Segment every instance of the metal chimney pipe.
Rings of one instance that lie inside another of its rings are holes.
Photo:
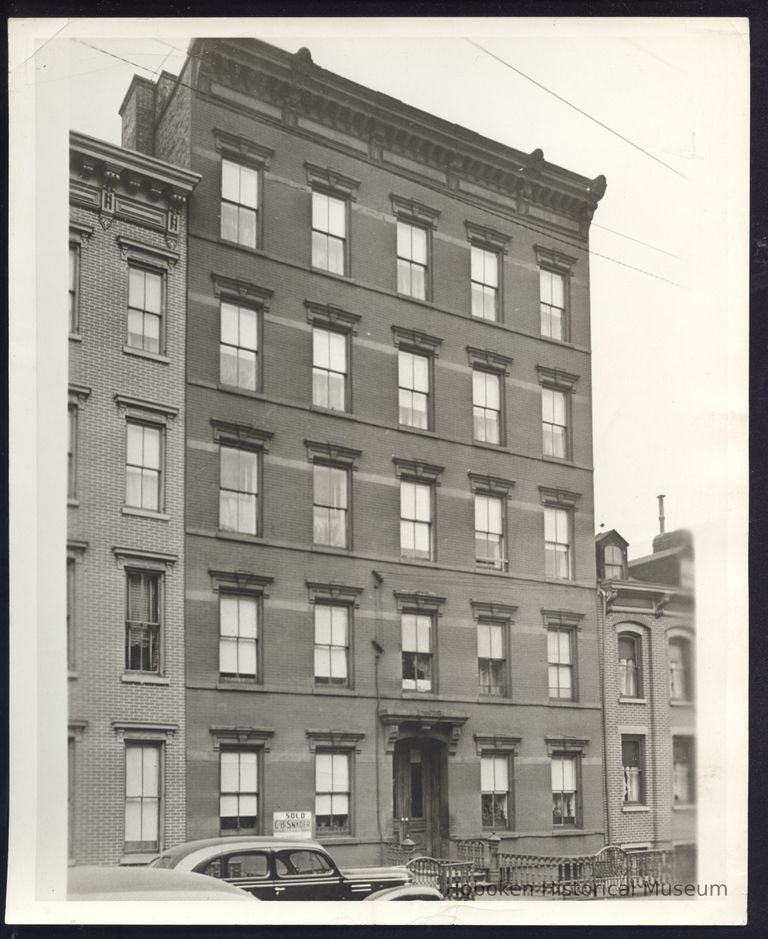
[[[659,532],[662,536],[665,532],[665,524],[664,503],[665,495],[661,494],[657,496],[659,507]]]

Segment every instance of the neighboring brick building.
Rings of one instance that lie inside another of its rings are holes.
[[[69,854],[76,863],[141,863],[163,843],[182,841],[185,833],[183,592],[184,574],[184,381],[186,258],[186,201],[198,177],[194,173],[74,132],[70,139],[69,412],[67,605],[69,691]]]
[[[694,877],[696,834],[696,735],[694,695],[695,632],[693,586],[693,548],[690,532],[679,530],[654,537],[652,555],[627,562],[627,542],[614,530],[597,536],[597,555],[604,671],[605,752],[607,787],[607,840],[634,850],[675,847],[679,878],[691,881]]]
[[[122,107],[123,144],[187,166],[203,177],[190,204],[186,376],[186,654],[187,838],[272,829],[273,811],[310,810],[318,836],[343,864],[378,861],[387,841],[407,833],[422,852],[446,857],[456,839],[499,833],[503,850],[551,854],[593,851],[604,844],[601,718],[594,570],[588,228],[606,180],[590,180],[462,129],[316,67],[305,49],[293,55],[252,39],[194,40],[180,78],[134,79]]]

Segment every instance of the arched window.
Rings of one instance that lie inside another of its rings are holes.
[[[685,637],[672,637],[668,643],[668,657],[670,698],[674,700],[685,701],[691,700],[693,695],[693,681],[692,677],[690,643]]]
[[[621,548],[616,545],[607,545],[604,550],[603,560],[604,562],[604,579],[623,579],[624,575],[624,554]]]
[[[630,633],[621,633],[618,638],[619,695],[623,697],[641,697],[640,664],[640,638]]]

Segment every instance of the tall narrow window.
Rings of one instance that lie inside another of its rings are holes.
[[[688,640],[681,638],[671,638],[668,644],[669,686],[671,699],[681,701],[691,700],[692,695],[692,679],[690,663],[690,646]]]
[[[252,451],[221,445],[220,450],[220,506],[219,527],[223,530],[255,535],[258,529],[258,454]]]
[[[481,805],[482,827],[486,829],[506,829],[510,828],[509,819],[509,757],[505,755],[501,756],[481,756]]]
[[[67,558],[66,575],[66,612],[67,666],[69,671],[73,670],[75,666],[74,645],[75,623],[75,558]]]
[[[317,327],[313,328],[313,405],[339,411],[347,411],[347,383],[348,369],[347,356],[348,336],[342,333]]]
[[[641,737],[622,736],[621,740],[622,754],[622,766],[624,787],[623,802],[639,804],[644,802],[643,746]]]
[[[496,252],[472,244],[471,249],[471,311],[473,316],[493,321],[498,320],[499,257]]]
[[[545,269],[540,269],[540,297],[541,335],[562,341],[565,339],[565,275]]]
[[[129,267],[127,345],[132,348],[159,354],[162,350],[162,324],[164,301],[164,279],[162,274],[136,267]]]
[[[68,441],[67,464],[67,487],[68,499],[73,500],[76,498],[76,478],[77,456],[77,428],[78,418],[77,407],[71,403],[68,407]]]
[[[474,439],[479,442],[485,442],[495,444],[501,443],[501,375],[476,369],[472,373]]]
[[[328,752],[317,752],[315,756],[315,818],[317,835],[342,834],[350,832],[350,796],[351,792],[350,775],[350,757],[348,753]]]
[[[616,545],[609,545],[605,547],[603,555],[604,575],[604,579],[622,579],[624,576],[624,554],[621,548]]]
[[[479,684],[481,694],[502,695],[506,694],[506,667],[504,635],[504,627],[498,623],[486,623],[480,622],[477,626]]]
[[[433,690],[433,648],[432,637],[433,621],[430,615],[403,613],[401,618],[402,636],[402,690],[429,692]]]
[[[397,221],[397,261],[398,293],[419,299],[426,299],[427,295],[428,236],[427,229],[402,221]]]
[[[221,210],[221,238],[252,248],[256,248],[259,177],[257,170],[222,158]]]
[[[553,826],[558,827],[573,826],[577,825],[578,799],[577,776],[577,758],[573,756],[553,755],[551,759],[551,776],[553,807]]]
[[[640,682],[639,655],[639,640],[635,636],[628,634],[621,634],[618,638],[619,693],[622,697],[639,697],[641,693]]]
[[[316,684],[349,685],[349,610],[347,606],[316,603],[314,609],[315,644],[314,649],[314,674]]]
[[[69,303],[69,334],[77,334],[79,326],[79,277],[80,255],[79,248],[75,245],[69,244],[69,274],[68,281]]]
[[[696,801],[695,797],[694,748],[692,737],[676,736],[673,739],[673,802],[681,804],[692,804]]]
[[[481,567],[503,570],[505,563],[504,536],[504,507],[502,498],[490,495],[476,494],[474,503],[475,513],[475,548],[476,564]]]
[[[544,512],[545,534],[545,568],[546,576],[551,578],[568,579],[572,578],[571,534],[571,519],[569,510],[550,507],[545,507]]]
[[[428,429],[430,422],[429,414],[430,410],[430,359],[426,356],[400,349],[398,353],[399,420],[400,425]]]
[[[543,448],[544,455],[565,459],[568,453],[567,438],[567,398],[565,392],[544,386],[542,390],[542,414]]]
[[[221,302],[220,342],[220,380],[223,385],[254,391],[257,387],[258,323],[258,314],[254,310],[227,302]]]
[[[401,553],[402,557],[428,560],[432,558],[432,486],[401,479],[401,520],[400,524],[401,536]]]
[[[345,548],[348,547],[348,473],[347,469],[315,462],[313,466],[313,540],[315,544]]]
[[[345,262],[347,230],[347,202],[343,199],[315,190],[312,194],[312,265],[317,268],[338,274],[345,274]]]
[[[132,671],[159,672],[160,620],[160,574],[152,572],[129,571],[127,575],[126,655],[126,669]]]
[[[126,505],[149,510],[159,511],[161,507],[161,458],[162,430],[158,427],[131,422],[127,422],[126,497]]]
[[[574,699],[574,687],[573,674],[574,666],[572,645],[573,641],[573,632],[567,629],[548,628],[547,635],[549,698],[569,700]]]
[[[244,834],[256,832],[258,819],[258,753],[252,750],[222,750],[220,754],[220,829],[223,834]]]
[[[128,743],[125,752],[125,849],[126,853],[158,851],[160,839],[160,797],[161,793],[160,762],[161,749],[158,744]]]
[[[76,788],[76,746],[75,739],[69,737],[68,741],[67,778],[68,824],[68,857],[71,861],[75,859],[76,796],[75,792]]]
[[[237,679],[256,679],[258,670],[258,601],[255,597],[221,594],[219,602],[220,634],[219,643],[219,670],[222,678]]]

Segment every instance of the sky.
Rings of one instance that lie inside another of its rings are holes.
[[[720,339],[724,330],[745,328],[745,310],[734,307],[726,289],[710,286],[713,261],[721,267],[735,211],[723,197],[723,176],[744,172],[746,164],[722,132],[741,105],[746,128],[746,92],[739,101],[739,66],[727,50],[745,39],[735,21],[663,19],[580,20],[507,18],[502,20],[317,20],[170,21],[164,30],[140,20],[123,21],[122,27],[103,21],[67,21],[50,46],[66,47],[65,55],[38,56],[38,82],[61,82],[67,86],[71,128],[114,142],[121,141],[118,109],[133,74],[179,73],[192,35],[240,34],[257,36],[292,52],[307,45],[318,65],[525,152],[541,147],[546,159],[591,178],[604,173],[609,185],[593,221],[590,240],[595,497],[595,529],[618,529],[630,543],[630,558],[647,554],[658,528],[657,494],[666,494],[666,530],[685,527],[712,538],[712,492],[725,468],[729,416],[723,412],[725,373]]]

